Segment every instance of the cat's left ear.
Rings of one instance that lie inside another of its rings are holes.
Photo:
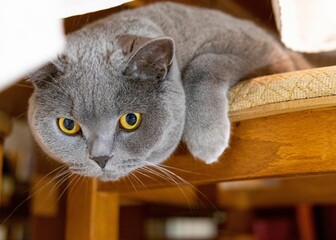
[[[153,39],[149,39],[136,50],[131,57],[124,72],[125,75],[144,80],[150,79],[154,79],[161,80],[165,78],[169,72],[172,63],[175,50],[175,44],[173,39],[169,37],[160,37]]]

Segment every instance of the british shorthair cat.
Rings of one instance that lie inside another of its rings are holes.
[[[227,93],[230,87],[238,81],[262,70],[271,73],[295,70],[296,66],[287,50],[271,36],[252,23],[232,17],[220,11],[205,9],[172,3],[156,3],[148,6],[121,12],[87,26],[69,35],[64,53],[49,64],[31,75],[35,90],[30,100],[29,111],[29,122],[36,140],[48,154],[68,165],[71,171],[82,175],[96,177],[103,181],[116,180],[141,167],[160,163],[170,156],[181,140],[185,142],[191,153],[197,158],[207,163],[214,163],[228,146],[230,133]]]

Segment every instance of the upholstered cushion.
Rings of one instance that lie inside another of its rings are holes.
[[[229,94],[230,110],[230,117],[232,121],[237,121],[283,113],[303,110],[336,106],[336,66],[331,67],[317,68],[313,69],[277,74],[245,80],[240,82],[232,88]]]

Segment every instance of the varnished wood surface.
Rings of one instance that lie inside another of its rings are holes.
[[[209,165],[195,159],[187,152],[177,153],[164,164],[173,167],[174,169],[167,168],[187,181],[194,184],[203,184],[244,179],[252,179],[274,177],[295,176],[317,174],[336,173],[336,120],[336,108],[329,108],[327,109],[311,110],[291,113],[249,120],[236,123],[232,130],[233,134],[231,140],[230,146],[221,158],[219,162]],[[136,188],[141,189],[145,184],[147,188],[174,185],[174,183],[168,176],[165,181],[163,177],[151,176],[156,180],[139,175],[137,176],[142,182],[133,182]],[[134,186],[126,180],[113,183],[100,183],[98,187],[103,191],[108,190],[124,192],[127,191],[133,191]]]

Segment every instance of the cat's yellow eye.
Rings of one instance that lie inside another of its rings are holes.
[[[76,122],[70,119],[66,118],[60,118],[56,121],[58,121],[58,125],[61,131],[67,134],[72,135],[76,134],[81,130],[80,125]]]
[[[141,115],[142,114],[134,112],[136,113],[131,113],[125,114],[121,116],[119,121],[122,128],[126,130],[132,131],[138,128],[141,122]]]

